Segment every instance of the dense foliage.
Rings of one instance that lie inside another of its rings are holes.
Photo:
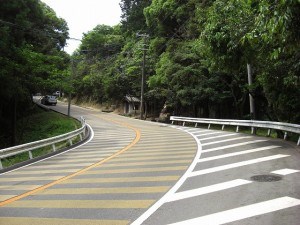
[[[143,49],[147,48],[146,55],[146,66],[147,84],[145,96],[148,113],[156,117],[166,103],[169,112],[179,115],[206,117],[249,119],[249,92],[255,100],[257,119],[299,123],[300,117],[299,48],[300,4],[299,0],[284,1],[256,0],[207,0],[203,1],[193,0],[121,0],[121,8],[123,13],[121,25],[115,27],[99,26],[85,35],[83,42],[79,50],[75,55],[76,93],[79,98],[90,98],[96,100],[100,103],[109,102],[113,103],[120,102],[125,94],[129,94],[140,97],[141,68]],[[254,81],[253,85],[248,85],[247,74],[247,64],[252,66],[254,73]],[[141,38],[139,34],[149,34],[149,39]]]
[[[28,0],[24,1],[14,0],[0,0],[0,79],[0,94],[1,98],[0,107],[0,138],[4,143],[8,143],[7,139],[10,138],[12,146],[18,142],[16,134],[16,121],[30,113],[31,105],[31,94],[38,92],[52,92],[60,86],[65,76],[64,75],[68,65],[69,57],[62,49],[65,46],[68,35],[68,28],[66,22],[62,19],[58,18],[53,10],[43,3],[38,0]]]
[[[122,15],[120,24],[114,27],[99,25],[84,35],[81,45],[69,60],[68,55],[62,51],[68,36],[67,24],[63,19],[57,18],[53,10],[38,0],[0,0],[0,91],[1,99],[0,108],[1,128],[8,130],[8,135],[13,136],[16,118],[21,117],[30,109],[26,104],[30,99],[30,95],[35,92],[49,92],[57,89],[73,93],[77,100],[92,101],[102,104],[117,105],[123,100],[125,95],[140,96],[143,52],[146,53],[146,76],[145,99],[147,115],[157,117],[164,105],[171,114],[199,117],[250,119],[249,106],[249,93],[254,97],[256,108],[256,118],[262,120],[284,121],[294,123],[300,123],[300,62],[300,0],[281,1],[255,0],[121,0]],[[247,65],[251,65],[254,72],[252,85],[248,85],[247,72]]]

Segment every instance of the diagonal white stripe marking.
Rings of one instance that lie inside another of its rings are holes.
[[[204,158],[198,160],[198,162],[203,162],[215,160],[225,158],[241,155],[246,154],[252,153],[260,151],[268,150],[280,147],[281,146],[267,146],[265,147],[257,148],[243,151],[239,152],[232,153],[216,156]]]
[[[223,132],[209,132],[207,133],[194,135],[197,137],[201,137],[210,135],[222,133]]]
[[[183,128],[185,127],[179,129],[186,131],[187,132],[197,131],[196,130],[198,129],[196,128]],[[203,132],[204,132],[204,131],[203,130]]]
[[[279,198],[254,204],[233,209],[212,214],[204,216],[175,223],[168,225],[186,225],[201,224],[218,225],[232,222],[244,219],[251,217],[260,215],[280,210],[288,208],[295,206],[300,205],[300,200],[294,198],[286,197]]]
[[[180,200],[193,197],[202,195],[219,191],[235,187],[251,183],[253,182],[251,181],[241,179],[237,179],[235,180],[234,180],[217,184],[204,187],[186,191],[176,193],[167,201],[170,202]]]
[[[210,131],[208,130],[196,130],[198,131],[191,132],[189,133],[196,135],[194,136],[198,136],[195,134],[200,133],[206,133]]]
[[[230,133],[232,134],[228,134],[216,136],[205,138],[199,140],[201,141],[208,140],[216,138],[226,137],[231,136],[235,136],[239,134],[235,133]]]
[[[288,169],[280,169],[282,170],[277,170],[270,173],[272,173],[280,175],[288,175],[293,173],[300,172],[300,170]]]
[[[201,145],[203,146],[212,145],[214,144],[226,142],[238,140],[244,139],[253,138],[252,136],[244,136],[240,137],[229,139],[218,141],[207,143]]]
[[[207,174],[211,173],[225,170],[239,167],[253,164],[266,161],[282,158],[290,156],[291,155],[287,155],[279,154],[277,155],[276,155],[265,157],[240,162],[226,165],[201,170],[192,172],[190,175],[190,177],[198,176],[200,175]]]
[[[212,152],[213,151],[217,151],[230,148],[242,146],[250,144],[252,144],[260,142],[264,142],[267,140],[253,140],[255,141],[244,142],[236,144],[229,145],[218,147],[205,150],[202,151],[202,153]]]

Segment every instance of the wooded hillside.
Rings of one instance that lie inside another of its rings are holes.
[[[146,49],[146,83],[145,98],[147,113],[157,116],[163,106],[167,104],[169,112],[185,116],[250,119],[249,102],[249,93],[254,97],[256,109],[255,118],[263,120],[283,121],[299,123],[300,119],[300,96],[299,79],[300,59],[299,48],[300,4],[298,0],[285,1],[253,0],[205,0],[201,1],[197,0],[122,0],[121,7],[123,12],[121,25],[114,27],[100,25],[86,34],[79,50],[74,56],[74,61],[76,65],[75,92],[77,97],[96,100],[100,103],[109,102],[113,103],[121,101],[126,94],[140,97],[143,49]],[[247,64],[252,65],[253,75],[253,84],[248,86],[247,69]]]
[[[12,144],[16,143],[15,134],[16,121],[30,112],[30,96],[36,92],[50,93],[54,90],[61,90],[66,93],[72,91],[74,98],[81,100],[90,100],[102,104],[118,104],[123,100],[125,95],[140,97],[143,54],[145,52],[145,101],[147,114],[156,118],[165,104],[171,114],[195,117],[204,117],[250,119],[249,100],[249,93],[254,97],[256,112],[252,117],[261,120],[281,121],[295,123],[300,123],[300,31],[300,0],[280,1],[258,0],[122,0],[120,6],[122,10],[122,20],[119,25],[112,27],[100,24],[92,30],[84,35],[81,45],[71,58],[63,51],[68,35],[68,28],[66,22],[56,16],[53,10],[38,0],[1,0],[0,17],[0,119],[1,131],[8,137],[12,137]],[[252,66],[253,74],[253,85],[248,85],[247,64]]]

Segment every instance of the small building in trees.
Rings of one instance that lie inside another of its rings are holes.
[[[138,113],[138,112],[140,108],[140,99],[136,97],[130,95],[126,95],[124,99],[124,105],[123,103],[124,110],[124,114],[134,114]]]

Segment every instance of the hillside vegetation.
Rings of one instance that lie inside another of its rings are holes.
[[[113,104],[120,102],[126,94],[140,97],[143,54],[145,48],[146,60],[145,72],[146,76],[145,98],[147,114],[157,116],[166,103],[168,112],[178,115],[205,117],[248,119],[253,118],[264,120],[282,121],[299,123],[300,119],[300,84],[299,80],[300,58],[299,50],[300,38],[300,3],[296,0],[287,1],[249,0],[208,0],[204,1],[192,0],[123,0],[121,6],[123,14],[121,24],[114,27],[99,25],[85,35],[78,51],[73,56],[74,68],[74,92],[78,99],[92,100],[102,103],[109,102]],[[249,105],[249,93],[254,97],[256,113],[250,116]],[[247,64],[251,66],[253,72],[253,84],[248,86]]]

